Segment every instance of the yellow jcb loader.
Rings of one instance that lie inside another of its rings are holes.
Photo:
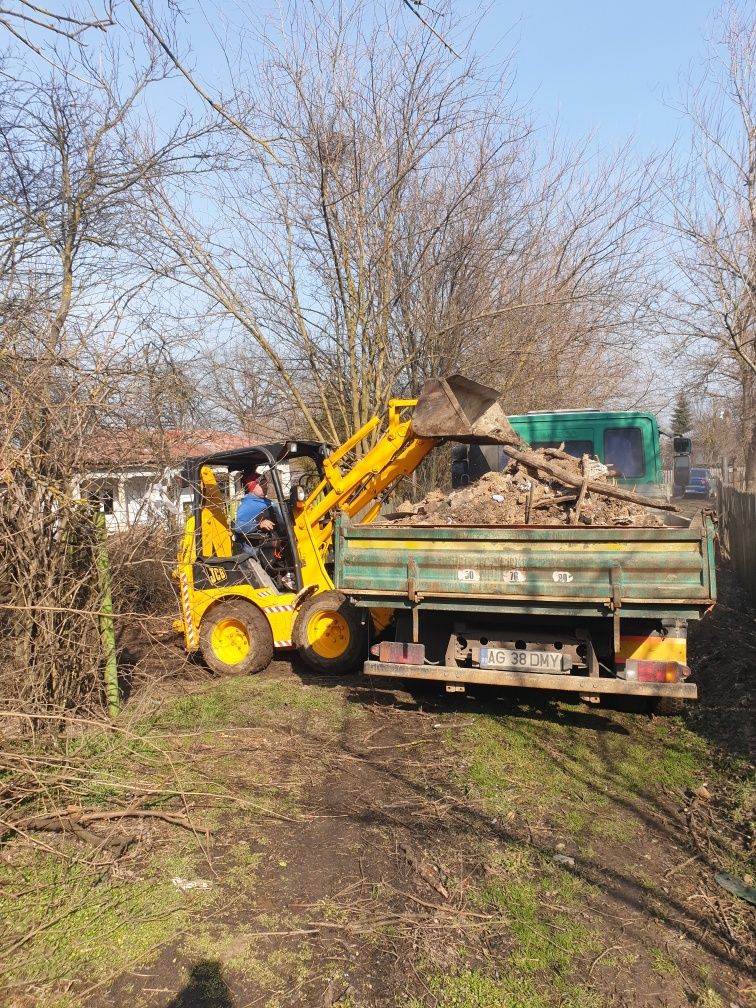
[[[183,632],[188,652],[200,651],[207,665],[218,674],[256,673],[268,666],[276,650],[296,650],[315,671],[343,672],[367,657],[369,617],[378,628],[389,621],[390,613],[357,609],[333,583],[334,520],[338,511],[363,524],[374,521],[389,490],[400,477],[411,474],[429,451],[443,439],[485,443],[513,434],[494,390],[459,376],[427,381],[418,400],[390,400],[384,430],[365,454],[350,464],[347,457],[362,443],[374,438],[381,421],[377,415],[334,451],[321,442],[289,440],[192,459],[184,464],[183,477],[194,493],[191,511],[186,520],[176,571],[182,615],[175,628]],[[276,532],[248,537],[243,547],[234,532],[228,506],[215,475],[221,468],[231,473],[267,472],[271,494],[279,504]]]

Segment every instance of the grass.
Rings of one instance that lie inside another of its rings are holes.
[[[742,761],[742,778],[731,788],[731,801],[733,808],[733,821],[738,825],[751,829],[752,832],[756,832],[753,828],[756,824],[756,783],[751,772],[751,768]]]
[[[16,864],[0,868],[0,917],[4,922],[3,943],[6,947],[1,976],[5,982],[26,982],[44,986],[81,977],[94,982],[147,959],[151,953],[185,925],[191,912],[212,901],[212,895],[201,891],[185,894],[172,884],[172,877],[193,877],[194,854],[186,846],[183,852],[149,858],[147,869],[136,878],[116,881],[81,864],[68,862],[38,850],[17,851]],[[28,890],[36,892],[36,899],[29,899]],[[23,899],[16,894],[27,893]]]
[[[275,1008],[284,1003],[294,989],[303,985],[310,975],[313,953],[311,947],[300,942],[295,947],[288,949],[269,947],[271,939],[259,935],[259,931],[284,932],[288,929],[296,930],[299,922],[289,915],[263,915],[255,919],[254,928],[247,930],[234,926],[218,925],[213,927],[201,926],[184,939],[182,951],[192,959],[221,963],[225,974],[230,977],[235,975],[265,991],[267,1008]]]
[[[478,970],[465,969],[454,975],[447,977],[435,976],[430,979],[429,986],[439,1008],[547,1008],[547,1002],[531,987],[519,994],[514,995],[503,987],[501,983]],[[409,1002],[409,1008],[420,1008],[421,1002],[413,1000]]]
[[[678,718],[649,720],[606,709],[580,710],[567,702],[521,705],[516,703],[466,710],[466,726],[445,735],[457,756],[456,783],[497,822],[524,821],[556,839],[569,837],[586,862],[596,861],[599,848],[614,846],[622,853],[632,848],[647,827],[648,804],[664,792],[679,794],[703,781],[713,760],[706,744]],[[604,999],[585,983],[585,967],[606,945],[602,924],[593,924],[592,907],[603,899],[599,891],[579,877],[554,865],[550,853],[513,839],[507,847],[482,852],[486,874],[472,895],[479,908],[505,921],[511,947],[505,957],[481,957],[473,964],[459,960],[457,970],[425,972],[427,984],[439,1008],[600,1008]],[[662,949],[650,951],[652,970],[667,978],[678,970]]]
[[[495,980],[478,970],[464,970],[450,977],[435,977],[429,985],[438,1008],[548,1008],[551,1003],[547,994],[536,986],[529,977],[503,982]],[[562,994],[559,1004],[562,1008],[601,1008],[604,1002],[602,996],[584,986],[579,985]],[[422,1002],[412,1000],[408,1003],[411,1008],[421,1008]]]
[[[222,888],[224,912],[249,901],[256,892],[261,867],[273,856],[265,852],[265,822],[268,811],[290,816],[298,814],[298,765],[305,755],[274,746],[279,730],[290,735],[292,717],[305,724],[311,739],[331,739],[359,709],[346,703],[340,691],[313,684],[245,678],[223,680],[197,692],[169,699],[150,715],[129,720],[127,711],[116,727],[64,739],[47,751],[56,761],[41,771],[45,807],[114,808],[154,786],[143,807],[184,811],[174,796],[191,792],[191,819],[200,829],[220,827],[219,836],[236,827],[245,839],[236,840],[224,853],[222,881],[212,881],[211,889],[182,892],[170,880],[204,875],[195,837],[185,831],[153,821],[133,855],[127,853],[111,871],[104,854],[77,844],[67,836],[43,834],[39,837],[49,849],[13,841],[0,868],[0,941],[6,950],[0,971],[0,984],[34,984],[40,1008],[68,1008],[60,989],[75,981],[85,985],[112,977],[137,964],[144,967],[211,905]],[[279,976],[286,975],[293,987],[306,975],[309,952],[302,945],[293,953],[261,952],[252,937],[241,951],[223,956],[229,967],[276,991]],[[205,949],[197,938],[192,951],[205,952],[207,962],[224,949],[205,931]],[[255,754],[258,727],[264,733],[261,760]],[[240,758],[240,745],[250,739],[251,755]],[[58,777],[62,766],[67,774],[62,790]]]
[[[339,728],[347,719],[360,716],[359,711],[352,705],[346,702],[338,689],[287,680],[273,680],[250,677],[223,679],[200,692],[172,700],[163,706],[158,714],[139,723],[139,727],[146,726],[147,730],[180,730],[219,729],[232,724],[241,724],[248,728],[276,725],[291,712],[311,716],[314,722]]]
[[[457,957],[458,968],[445,972],[425,969],[426,982],[439,1008],[549,1008],[556,1004],[566,1008],[600,1008],[603,1000],[582,983],[582,967],[586,957],[601,947],[601,939],[578,920],[576,911],[596,894],[591,886],[532,852],[516,847],[488,851],[486,878],[470,893],[473,905],[502,923],[502,936],[510,945],[505,955],[486,955],[478,948],[475,963],[467,964],[467,951],[461,949]]]
[[[152,723],[159,727],[166,727],[182,729],[216,728],[228,725],[234,718],[236,710],[235,698],[240,692],[236,684],[223,683],[209,691],[180,698],[172,701]]]
[[[517,943],[507,962],[513,977],[548,972],[559,978],[567,978],[579,956],[595,948],[595,940],[587,928],[576,921],[570,910],[576,908],[588,895],[589,885],[544,862],[539,865],[534,864],[529,877],[521,873],[507,872],[487,882],[478,890],[477,901],[483,907],[500,911]],[[555,901],[560,911],[546,910],[545,905],[555,906]]]
[[[627,794],[649,794],[666,787],[682,791],[693,786],[710,762],[710,753],[704,740],[686,728],[681,721],[673,719],[659,719],[643,732],[643,740],[624,747],[624,754],[618,761],[615,770],[617,780],[623,784]]]
[[[335,719],[340,722],[354,712],[354,708],[345,702],[340,691],[317,685],[304,685],[298,682],[284,681],[267,681],[253,680],[250,684],[252,696],[270,713],[288,710],[317,713],[326,716],[328,720]]]
[[[671,975],[677,973],[677,967],[669,955],[660,949],[655,948],[650,950],[650,954],[652,962],[653,968],[656,972],[663,976]]]
[[[724,1008],[724,1003],[718,994],[712,988],[708,988],[696,997],[695,1008]]]
[[[627,843],[643,828],[638,813],[650,798],[666,789],[682,791],[700,781],[711,761],[707,745],[678,719],[657,719],[651,722],[612,711],[599,710],[584,714],[562,703],[549,707],[545,715],[536,708],[520,707],[514,716],[476,712],[456,743],[461,768],[457,781],[493,815],[505,817],[512,812],[533,814],[540,819],[550,819],[568,834],[588,840]]]

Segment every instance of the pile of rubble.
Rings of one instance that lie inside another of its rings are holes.
[[[528,525],[552,526],[571,525],[662,527],[665,522],[657,507],[670,512],[677,509],[668,504],[647,504],[642,498],[612,483],[606,468],[588,459],[576,459],[555,448],[539,449],[519,448],[509,453],[516,455],[503,472],[488,472],[475,483],[448,493],[435,489],[416,505],[405,501],[390,518],[381,519],[389,524],[410,525]]]

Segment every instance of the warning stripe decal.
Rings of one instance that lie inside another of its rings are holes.
[[[188,581],[185,573],[182,569],[179,574],[182,604],[186,629],[187,643],[190,650],[196,649],[197,645],[196,631],[193,620],[190,601]]]
[[[286,604],[282,605],[263,606],[262,611],[266,613],[287,612],[294,611],[295,607],[293,604]]]
[[[293,642],[290,640],[285,640],[281,641],[274,641],[274,648],[280,648],[293,647]]]
[[[686,664],[686,641],[684,637],[666,638],[650,636],[646,637],[629,637],[622,635],[620,643],[620,650],[615,655],[615,662],[622,665],[629,658],[641,660],[676,661],[682,664]]]

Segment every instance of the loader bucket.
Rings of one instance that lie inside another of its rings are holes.
[[[500,393],[496,390],[459,375],[453,375],[446,378],[429,379],[424,385],[412,415],[412,431],[419,437],[447,439],[465,443],[489,444],[502,443],[517,443],[519,439],[511,427],[498,401]]]

